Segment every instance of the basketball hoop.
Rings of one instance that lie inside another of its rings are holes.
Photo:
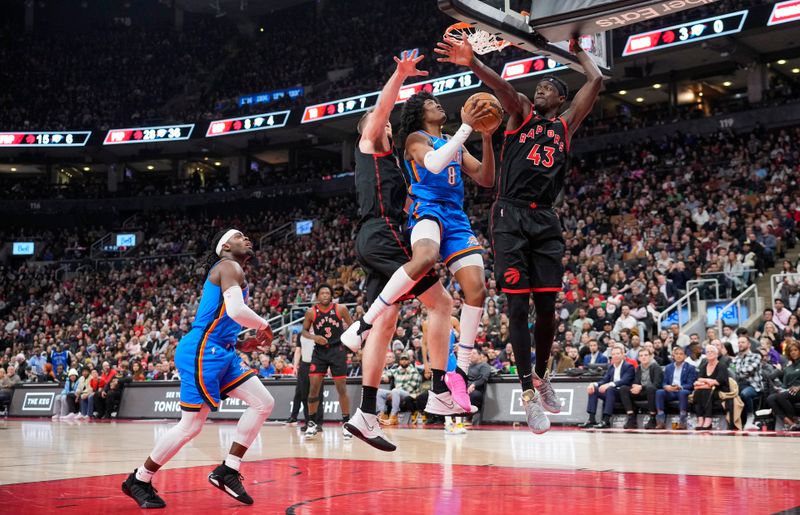
[[[448,27],[445,32],[445,37],[451,39],[461,42],[466,38],[472,46],[473,50],[476,54],[483,55],[494,51],[498,51],[510,45],[509,42],[499,38],[495,35],[477,28],[466,22],[459,22]]]

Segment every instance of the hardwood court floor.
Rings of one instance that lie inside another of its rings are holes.
[[[401,514],[542,513],[637,513],[768,514],[800,509],[800,439],[759,435],[665,434],[554,430],[539,437],[521,429],[471,430],[467,435],[447,436],[435,429],[391,429],[390,434],[400,448],[394,454],[376,451],[357,440],[345,442],[338,427],[330,424],[316,441],[304,441],[296,427],[265,425],[242,467],[246,486],[257,504],[245,507],[208,485],[206,475],[220,461],[234,436],[234,423],[208,423],[199,437],[184,448],[153,481],[168,504],[165,513],[197,514],[204,511],[234,513],[354,514],[359,513]],[[120,483],[148,454],[155,438],[169,428],[172,422],[65,423],[46,420],[11,420],[0,423],[0,436],[5,458],[0,466],[0,513],[13,506],[30,513],[139,513],[134,503],[120,492]]]

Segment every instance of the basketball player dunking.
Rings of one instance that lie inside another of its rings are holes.
[[[347,367],[345,350],[340,339],[342,333],[352,322],[351,316],[345,307],[332,302],[332,288],[327,284],[321,284],[316,291],[317,304],[306,311],[301,336],[313,339],[315,345],[309,370],[310,386],[308,400],[307,428],[305,432],[305,438],[314,438],[319,431],[317,412],[320,401],[320,394],[323,381],[329,367],[337,390],[343,422],[349,421],[349,400],[346,388]],[[343,428],[344,439],[352,438],[352,434]],[[313,334],[309,331],[313,328]]]
[[[402,236],[405,216],[407,182],[395,154],[389,118],[403,82],[408,77],[423,76],[429,73],[415,68],[424,56],[416,57],[412,54],[396,60],[397,67],[383,89],[375,109],[366,113],[358,123],[359,138],[355,151],[355,178],[360,219],[356,247],[359,262],[367,273],[366,286],[367,301],[372,305],[382,304],[386,308],[381,315],[369,320],[370,331],[351,331],[351,338],[346,338],[350,329],[359,326],[358,320],[341,337],[343,343],[356,353],[366,339],[362,359],[363,376],[361,406],[344,426],[352,434],[378,449],[392,452],[397,448],[387,437],[380,426],[376,413],[376,400],[388,344],[396,328],[399,308],[395,301],[415,295],[428,307],[431,326],[429,338],[432,370],[439,370],[438,381],[433,386],[443,404],[450,406],[448,414],[458,414],[464,412],[454,402],[444,382],[444,373],[447,361],[447,341],[452,300],[432,270],[404,280],[396,280],[393,274],[411,259],[411,252]],[[378,300],[379,292],[390,291],[382,300]]]
[[[242,326],[257,329],[256,338],[247,340],[238,350],[249,352],[268,348],[272,339],[272,332],[269,324],[246,305],[248,293],[243,267],[254,254],[250,240],[238,230],[231,229],[217,234],[212,242],[213,253],[208,261],[210,267],[192,328],[179,342],[175,357],[175,362],[181,377],[180,394],[181,420],[159,439],[146,461],[131,474],[122,485],[123,492],[134,499],[140,508],[165,508],[165,503],[157,494],[151,482],[153,475],[187,443],[199,434],[210,411],[218,411],[221,399],[228,396],[243,400],[248,406],[238,422],[234,441],[224,462],[213,470],[208,477],[211,484],[244,504],[254,504],[242,484],[239,469],[242,457],[255,439],[274,405],[274,400],[253,371],[237,354],[237,338]]]
[[[519,357],[529,355],[531,344],[528,322],[529,298],[533,295],[536,314],[534,336],[536,355],[535,371],[531,371],[530,360],[518,359],[518,373],[523,391],[522,397],[529,427],[535,434],[549,430],[550,422],[544,410],[559,414],[560,405],[546,373],[556,328],[555,305],[557,294],[562,288],[564,241],[559,218],[554,208],[563,195],[564,179],[569,167],[570,142],[574,133],[591,110],[602,86],[602,76],[596,65],[575,40],[570,40],[570,49],[577,57],[587,74],[587,82],[576,94],[569,109],[558,115],[568,95],[566,84],[554,77],[544,77],[536,86],[533,102],[475,57],[471,45],[446,38],[434,51],[443,56],[437,60],[467,66],[494,91],[506,113],[510,115],[506,128],[497,188],[497,198],[492,210],[492,227],[496,280],[508,297],[510,338],[515,355]]]

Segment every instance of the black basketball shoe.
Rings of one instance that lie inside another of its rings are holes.
[[[227,466],[223,463],[217,467],[209,474],[208,479],[211,484],[235,499],[247,505],[251,505],[255,502],[247,493],[242,483],[243,476],[237,471]]]
[[[165,501],[157,495],[157,491],[151,483],[140,481],[136,479],[136,470],[133,471],[122,484],[121,488],[124,493],[133,499],[138,504],[140,508],[149,509],[158,509],[167,507]]]

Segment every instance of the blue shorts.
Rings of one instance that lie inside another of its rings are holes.
[[[471,227],[470,221],[462,209],[453,204],[426,201],[413,198],[409,211],[409,228],[412,229],[420,220],[429,219],[438,222],[441,231],[440,254],[445,265],[448,266],[456,260],[472,254],[479,254],[483,252],[483,248],[479,243]]]
[[[208,340],[202,341],[202,331],[192,330],[181,339],[175,354],[175,363],[181,377],[180,398],[181,409],[185,411],[199,411],[205,402],[213,411],[217,411],[221,400],[226,394],[240,385],[256,373],[237,355],[234,344],[223,344]]]
[[[449,343],[448,360],[447,365],[446,372],[454,372],[457,367],[457,356],[455,352],[457,342],[454,334],[451,329],[451,334]]]

